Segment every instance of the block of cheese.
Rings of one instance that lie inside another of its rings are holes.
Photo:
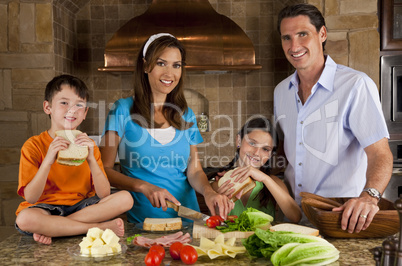
[[[118,244],[119,240],[120,240],[118,236],[110,229],[106,229],[103,233],[101,237],[101,238],[104,242],[106,244],[110,246],[115,246],[113,245]]]
[[[93,240],[92,238],[88,237],[84,237],[80,243],[79,245],[81,249],[83,248],[87,248],[91,246],[92,246]]]
[[[104,231],[98,228],[90,228],[87,233],[87,234],[82,240],[79,245],[81,255],[98,257],[103,256],[121,253],[122,249],[119,241],[120,239],[112,230],[108,229]]]
[[[90,228],[87,233],[87,237],[91,237],[93,240],[101,237],[103,233],[103,229],[102,231],[101,229],[97,227],[92,227],[94,228]]]
[[[99,246],[103,246],[105,244],[101,238],[96,238],[92,243],[91,247]]]
[[[143,226],[143,230],[152,231],[161,231],[180,230],[182,227],[182,222],[181,218],[177,217],[179,218],[146,218],[144,221]]]
[[[107,245],[104,245],[100,246],[92,246],[91,249],[91,256],[104,256],[109,254],[113,254],[113,251],[111,247]]]
[[[116,253],[121,253],[122,249],[120,244],[118,243],[115,244],[109,247],[113,248],[112,249],[113,253],[118,254]]]

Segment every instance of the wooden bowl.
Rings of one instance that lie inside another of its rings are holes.
[[[374,216],[373,220],[368,228],[357,233],[349,233],[341,229],[341,224],[342,212],[335,212],[319,209],[308,204],[302,200],[302,208],[309,221],[319,229],[321,234],[335,238],[373,238],[386,237],[398,233],[400,228],[399,216],[398,212],[395,208],[393,203],[385,199],[381,199],[379,203],[379,212]],[[342,204],[351,198],[330,198]]]

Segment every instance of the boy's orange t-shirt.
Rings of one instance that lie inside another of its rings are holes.
[[[69,166],[61,165],[56,162],[53,163],[49,172],[44,190],[40,198],[36,203],[45,203],[55,205],[67,205],[71,206],[84,199],[94,196],[95,192],[91,173],[87,160],[79,166]],[[17,193],[24,198],[24,190],[27,184],[33,179],[46,155],[49,146],[53,139],[46,130],[39,135],[32,137],[25,142],[21,150],[21,154],[19,170],[19,183]],[[98,164],[106,176],[101,159],[99,148],[95,144],[94,149],[94,155]],[[33,205],[24,200],[19,206],[16,212],[16,216],[22,210]]]

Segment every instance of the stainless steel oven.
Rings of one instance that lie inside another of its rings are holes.
[[[402,55],[389,55],[381,57],[381,99],[384,115],[391,135],[397,134],[401,136],[396,139],[402,139]]]
[[[402,193],[402,55],[389,55],[381,57],[381,101],[384,114],[390,134],[390,140],[389,142],[390,148],[393,154],[393,174],[383,196],[391,201],[395,201]]]
[[[402,140],[390,140],[389,142],[391,151],[392,151],[394,159],[393,162],[393,173],[391,177],[391,179],[385,191],[384,192],[383,197],[393,202],[401,196],[402,192]]]

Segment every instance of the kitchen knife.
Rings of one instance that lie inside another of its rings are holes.
[[[178,212],[178,216],[185,218],[190,219],[198,223],[200,223],[204,224],[207,219],[211,217],[210,216],[193,210],[189,208],[183,206],[179,206],[169,201],[166,201],[168,209],[169,208],[171,208],[177,212]]]

